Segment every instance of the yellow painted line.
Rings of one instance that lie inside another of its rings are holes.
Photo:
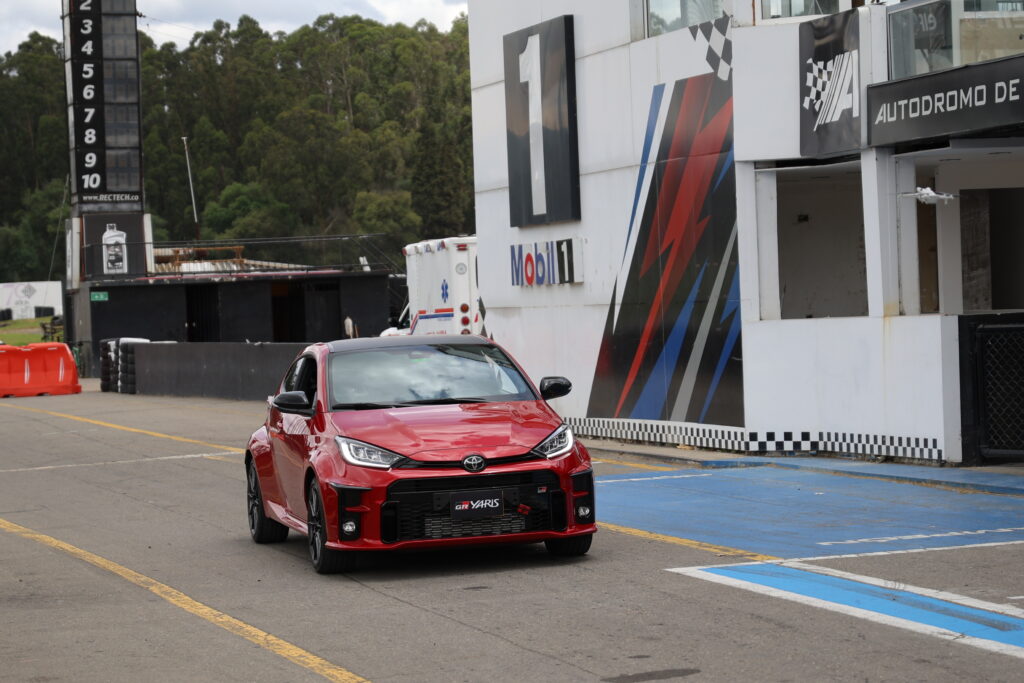
[[[631,462],[610,459],[602,457],[592,457],[596,463],[603,463],[618,466],[628,467],[645,470],[658,471],[670,471],[680,469],[680,467],[642,464]]]
[[[238,453],[244,453],[245,449],[218,444],[146,430],[124,426],[74,415],[6,403],[0,403],[0,407],[20,410],[54,416],[118,430],[182,442],[202,445],[221,450]]]
[[[209,455],[205,457],[204,455],[205,459],[214,460],[236,464],[240,464],[241,460],[234,458],[227,457],[223,456],[213,455]]]
[[[339,683],[369,683],[365,679],[297,646],[197,601],[167,585],[87,551],[59,540],[0,518],[0,529],[69,554],[81,560],[119,576],[124,579],[159,596],[171,604],[222,628],[329,680]]]
[[[713,553],[720,556],[730,556],[739,557],[755,561],[771,561],[781,559],[777,557],[759,554],[739,549],[710,544],[690,539],[680,538],[617,525],[599,521],[598,526],[605,529],[634,536],[645,539],[678,545]]]

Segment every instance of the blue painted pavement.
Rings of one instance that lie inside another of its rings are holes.
[[[1024,497],[969,494],[890,481],[838,476],[811,470],[770,467],[733,467],[725,469],[693,469],[597,477],[597,507],[600,521],[787,559],[1024,540]],[[857,473],[870,474],[870,469],[858,468]]]

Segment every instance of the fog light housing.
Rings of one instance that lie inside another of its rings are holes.
[[[592,513],[592,509],[586,505],[579,505],[576,510],[577,519],[589,519]]]
[[[342,532],[346,535],[354,535],[357,530],[357,525],[355,521],[351,520],[348,520],[342,523]]]

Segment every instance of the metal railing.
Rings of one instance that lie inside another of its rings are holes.
[[[148,242],[88,243],[83,246],[81,257],[83,279],[94,281],[132,277],[218,276],[253,273],[336,271],[385,271],[401,274],[405,269],[400,246],[384,235],[370,234],[287,237],[177,242]]]

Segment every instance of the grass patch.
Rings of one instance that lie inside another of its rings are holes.
[[[42,335],[41,331],[31,332],[25,331],[13,332],[9,332],[5,329],[0,329],[0,340],[5,344],[16,346],[20,346],[32,343],[42,342]]]
[[[0,323],[0,340],[9,345],[18,346],[42,341],[42,330],[40,326],[42,322],[50,322],[50,317],[40,318],[13,320]]]

